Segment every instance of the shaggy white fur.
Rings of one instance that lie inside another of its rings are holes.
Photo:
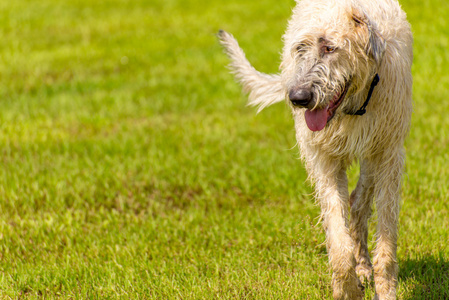
[[[396,299],[398,267],[396,258],[398,217],[399,211],[401,178],[404,164],[403,143],[409,129],[412,110],[412,78],[411,73],[413,37],[405,14],[396,0],[341,0],[337,1],[317,0],[298,0],[284,37],[284,45],[280,74],[269,75],[258,72],[250,64],[234,38],[225,31],[219,31],[219,38],[232,61],[231,68],[249,96],[249,104],[259,106],[259,110],[287,98],[295,121],[296,136],[309,177],[316,189],[316,197],[322,207],[322,220],[326,231],[329,259],[333,274],[332,286],[334,299],[363,299],[363,282],[371,280],[373,271],[377,299]],[[367,247],[368,223],[374,198],[378,213],[377,242],[372,266]],[[360,162],[360,177],[356,189],[349,196],[346,172],[347,167],[356,159]],[[371,81],[376,73],[381,77],[364,114],[360,116],[352,115],[366,100]]]

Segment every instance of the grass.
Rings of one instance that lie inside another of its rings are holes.
[[[218,1],[133,0],[90,1],[22,0],[0,2],[0,151],[0,298],[27,299],[43,298],[218,299],[329,299],[331,294],[323,232],[317,222],[319,211],[313,200],[295,146],[293,124],[287,108],[281,104],[256,115],[254,109],[245,107],[245,97],[224,66],[228,63],[215,38],[215,33],[222,28],[234,33],[256,67],[264,72],[277,72],[281,38],[294,1]],[[449,4],[441,0],[403,0],[402,4],[409,17],[415,35],[414,88],[415,107],[412,130],[407,141],[407,168],[404,183],[398,255],[400,268],[399,299],[445,299],[449,297],[448,200],[449,121],[444,112],[448,110],[449,79],[448,24]],[[350,173],[352,187],[358,173],[355,168]],[[372,299],[373,291],[369,287],[366,298]]]

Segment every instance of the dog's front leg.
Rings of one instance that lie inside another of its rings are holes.
[[[317,195],[321,204],[324,226],[326,233],[328,255],[333,274],[332,281],[333,295],[334,299],[363,299],[363,293],[360,282],[357,277],[355,270],[356,262],[353,253],[353,242],[350,236],[348,226],[349,197],[346,172],[345,168],[334,165],[325,167],[326,172],[317,172],[323,175],[316,180]],[[330,170],[335,170],[335,172],[330,172]]]

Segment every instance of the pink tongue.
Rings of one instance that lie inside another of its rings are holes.
[[[322,130],[325,126],[327,122],[328,115],[327,110],[326,108],[317,110],[310,111],[312,110],[307,109],[305,113],[305,120],[309,129],[312,131],[318,131]]]

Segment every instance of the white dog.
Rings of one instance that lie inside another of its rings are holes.
[[[232,61],[231,66],[236,76],[249,94],[250,104],[263,108],[287,98],[295,121],[296,136],[307,171],[316,189],[316,196],[322,208],[322,217],[327,238],[327,246],[330,264],[333,272],[333,295],[335,299],[363,299],[363,282],[371,280],[373,271],[377,298],[382,299],[395,299],[398,270],[396,255],[401,178],[404,164],[403,143],[409,129],[412,107],[412,33],[405,14],[396,0],[341,0],[337,1],[315,0],[298,1],[284,37],[285,46],[283,51],[280,75],[269,75],[258,72],[250,64],[234,38],[224,31],[219,31],[219,38]],[[377,241],[372,266],[367,247],[367,222],[370,216],[373,198],[376,204],[378,213]],[[360,161],[360,176],[356,189],[349,196],[346,170],[353,160]]]

